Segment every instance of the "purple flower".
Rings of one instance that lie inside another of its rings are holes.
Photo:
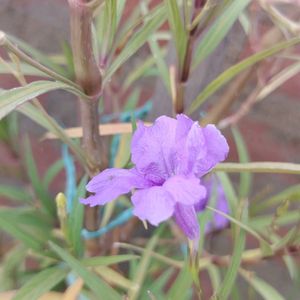
[[[134,207],[133,213],[142,220],[146,220],[155,226],[173,216],[176,221],[188,238],[195,239],[199,236],[199,228],[197,217],[196,207],[205,206],[207,201],[206,197],[207,193],[205,186],[201,184],[201,177],[208,173],[215,165],[225,159],[229,150],[228,145],[224,137],[214,125],[208,125],[202,128],[186,116],[182,114],[175,119],[165,116],[159,117],[152,126],[147,127],[140,121],[133,136],[131,146],[131,159],[135,166],[131,169],[121,169],[113,168],[105,170],[93,178],[86,187],[88,191],[95,194],[80,201],[91,206],[103,205],[130,191],[135,190],[131,199]]]
[[[195,205],[196,212],[199,212],[198,217],[202,215],[206,205],[211,206],[224,213],[229,214],[229,210],[228,201],[225,194],[224,190],[220,182],[217,177],[218,176],[213,175],[203,180],[203,185],[207,188],[206,204],[202,205]],[[206,224],[205,229],[205,233],[209,233],[215,231],[220,230],[224,228],[229,224],[229,220],[225,217],[217,213],[213,213],[212,219]]]

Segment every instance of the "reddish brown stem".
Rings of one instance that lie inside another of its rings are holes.
[[[92,32],[92,22],[93,12],[91,8],[87,5],[89,1],[85,0],[69,0],[70,15],[71,41],[76,79],[76,80],[86,94],[90,96],[90,100],[84,99],[79,99],[80,103],[80,110],[83,133],[82,143],[87,159],[89,167],[87,171],[91,177],[97,174],[101,169],[106,167],[107,163],[100,138],[99,129],[99,119],[98,104],[102,86],[102,77],[93,53]],[[99,220],[98,217],[98,209],[86,207],[85,216],[85,225],[87,230],[93,231],[97,229]],[[97,239],[89,241],[88,246],[90,252],[95,253],[98,247]]]

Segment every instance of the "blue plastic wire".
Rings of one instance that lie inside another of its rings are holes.
[[[62,156],[66,173],[66,186],[65,193],[67,200],[67,213],[69,213],[72,211],[74,196],[75,198],[76,188],[76,172],[73,158],[70,154],[68,150],[68,146],[64,144],[62,146]]]
[[[132,209],[133,208],[129,208],[121,213],[113,220],[104,227],[101,228],[96,231],[89,231],[85,229],[82,230],[82,234],[83,238],[87,240],[99,237],[111,230],[125,223],[133,216]]]
[[[119,114],[113,113],[115,114],[110,114],[102,116],[101,118],[101,122],[103,123],[107,123],[113,120],[114,119],[118,119],[123,122],[130,121],[132,113],[132,111],[126,111]],[[134,110],[134,114],[137,119],[144,119],[152,108],[153,105],[151,100],[149,100],[142,106],[141,107]]]

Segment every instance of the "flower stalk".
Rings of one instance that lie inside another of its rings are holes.
[[[95,176],[101,169],[106,167],[107,161],[100,138],[99,129],[99,116],[98,107],[102,86],[102,77],[93,52],[92,33],[92,28],[93,10],[89,5],[90,1],[86,0],[69,0],[70,14],[71,43],[73,55],[74,66],[77,84],[79,84],[89,99],[85,99],[79,98],[81,120],[83,131],[82,145],[89,163],[88,175],[91,177]],[[98,208],[86,208],[86,230],[93,231],[98,228]],[[96,239],[89,242],[91,246],[89,250],[93,252],[99,247]]]

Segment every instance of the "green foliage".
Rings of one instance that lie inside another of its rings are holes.
[[[83,279],[83,285],[75,296],[83,296],[88,299],[169,300],[186,300],[205,295],[212,287],[211,299],[254,299],[259,296],[267,300],[281,300],[287,298],[280,286],[271,286],[267,281],[248,269],[248,265],[258,265],[265,259],[272,263],[273,256],[281,258],[290,275],[289,281],[295,285],[295,295],[299,281],[299,267],[291,254],[300,244],[299,226],[300,216],[298,208],[300,197],[300,184],[292,185],[276,193],[263,192],[254,198],[256,191],[256,173],[288,174],[297,177],[300,173],[300,165],[292,162],[252,162],[242,132],[236,127],[231,128],[239,162],[223,162],[211,170],[220,182],[229,204],[229,214],[217,208],[217,195],[213,194],[205,211],[199,215],[200,240],[189,245],[172,219],[154,231],[132,218],[113,229],[106,229],[125,210],[130,212],[130,200],[126,195],[94,212],[100,220],[94,227],[108,232],[96,239],[85,240],[85,233],[96,234],[86,230],[85,224],[90,216],[78,199],[86,197],[87,178],[98,171],[86,147],[81,146],[77,139],[70,137],[61,124],[65,122],[48,113],[46,106],[37,98],[52,91],[61,90],[69,92],[81,102],[81,108],[101,98],[103,112],[113,107],[112,116],[102,116],[110,122],[128,121],[131,114],[132,131],[136,130],[136,120],[142,118],[137,114],[140,99],[150,101],[153,94],[145,96],[145,87],[151,92],[155,81],[161,81],[173,106],[178,93],[182,92],[185,111],[192,114],[201,108],[206,114],[215,104],[209,100],[223,87],[230,89],[231,82],[244,71],[257,66],[258,70],[251,81],[264,82],[253,103],[261,101],[300,71],[299,55],[292,53],[293,47],[299,44],[300,40],[293,30],[296,23],[264,7],[266,16],[270,17],[271,30],[284,33],[287,38],[275,39],[267,47],[262,43],[253,48],[254,53],[228,67],[209,83],[198,95],[189,89],[189,81],[206,59],[214,59],[215,51],[237,22],[241,22],[250,46],[257,26],[252,26],[253,13],[249,13],[250,0],[194,1],[164,0],[154,7],[152,1],[142,0],[128,12],[129,0],[94,0],[86,4],[90,7],[85,13],[94,19],[90,24],[92,37],[90,47],[102,77],[101,92],[91,96],[78,79],[76,55],[73,55],[74,45],[62,44],[61,53],[47,55],[15,37],[0,32],[0,47],[8,54],[0,59],[0,74],[11,74],[20,85],[11,89],[0,89],[0,140],[22,166],[16,171],[8,173],[8,184],[0,183],[0,197],[8,200],[0,208],[0,299],[2,291],[15,290],[14,300],[38,299],[49,291],[56,291],[64,299],[77,288],[78,278]],[[37,159],[30,143],[34,136],[27,138],[22,146],[24,128],[19,128],[19,113],[29,118],[48,133],[41,135],[41,143],[50,136],[60,141],[48,141],[60,147],[62,143],[67,145],[75,159],[72,193],[68,193],[68,172],[64,172],[65,161],[59,157],[42,173]],[[115,150],[114,167],[130,167],[130,134],[123,134]],[[228,228],[219,233],[213,232],[208,235],[205,231],[206,225],[217,213],[228,220]],[[227,254],[220,255],[212,246],[219,234],[226,236],[229,245],[220,250]],[[251,292],[248,298],[240,287],[240,277],[246,282]],[[186,84],[180,81],[183,67],[189,72]],[[54,183],[61,180],[66,191],[58,191]],[[236,110],[232,103],[221,112],[223,118],[230,109]],[[277,72],[278,62],[279,56],[285,66]],[[38,80],[31,82],[27,76],[38,76]],[[242,91],[234,91],[234,97],[238,99]],[[64,98],[60,96],[58,105],[64,106]],[[224,96],[220,93],[218,102],[222,102]],[[192,250],[192,244],[199,247],[197,251]],[[88,138],[85,130],[83,142]],[[210,66],[202,72],[210,72]],[[190,95],[196,98],[188,102]],[[99,169],[107,167],[106,162]],[[72,209],[67,208],[70,201]],[[275,69],[276,73],[267,73]],[[16,174],[17,184],[13,179]]]
[[[94,274],[83,266],[81,263],[69,254],[63,249],[57,245],[49,241],[50,248],[73,270],[76,274],[82,278],[87,286],[97,295],[105,295],[105,298],[109,300],[114,300],[121,299],[117,292],[116,292],[104,282]]]

